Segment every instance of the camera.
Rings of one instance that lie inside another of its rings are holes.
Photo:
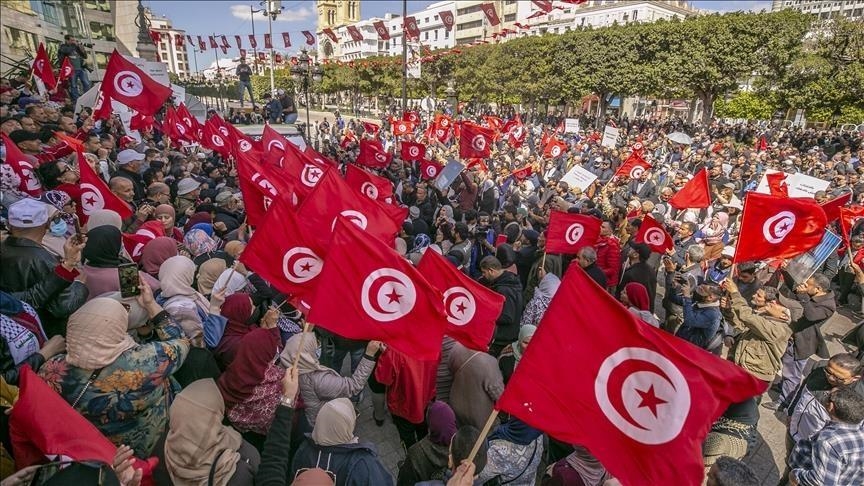
[[[477,239],[485,239],[490,228],[490,227],[486,226],[484,227],[478,227],[476,228],[473,236]]]
[[[88,48],[93,48],[94,46],[94,44],[92,43],[80,43],[81,46]]]

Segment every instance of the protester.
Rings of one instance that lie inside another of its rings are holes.
[[[536,482],[537,470],[543,455],[543,436],[542,432],[531,427],[515,417],[508,422],[498,426],[488,437],[487,465],[480,473],[478,479],[482,481],[497,480],[502,483],[526,486],[533,486]]]

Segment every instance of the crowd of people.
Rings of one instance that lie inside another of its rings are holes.
[[[568,147],[559,157],[544,156],[542,140],[557,130],[562,117],[480,107],[448,108],[454,121],[522,118],[528,133],[520,148],[501,137],[488,160],[468,166],[448,187],[439,187],[419,172],[419,162],[402,160],[390,116],[382,116],[377,133],[366,123],[337,116],[315,123],[310,141],[342,171],[357,160],[359,139],[376,138],[393,154],[392,164],[375,172],[391,181],[396,203],[409,209],[393,247],[415,266],[425,251],[439,252],[461,271],[505,297],[488,350],[473,350],[445,336],[439,362],[419,362],[378,341],[354,341],[320,328],[304,332],[304,317],[279,290],[238,261],[256,230],[247,223],[235,162],[196,146],[179,147],[156,129],[132,138],[116,118],[94,122],[90,112],[39,98],[19,80],[0,80],[0,132],[32,161],[33,172],[21,173],[2,163],[3,240],[0,255],[0,363],[3,409],[13,408],[23,377],[32,372],[118,448],[113,463],[59,470],[50,484],[89,484],[95,476],[114,475],[121,484],[139,484],[143,474],[135,459],[159,458],[145,476],[155,484],[431,485],[435,484],[610,485],[617,481],[584,446],[559,442],[513,416],[502,416],[486,438],[480,432],[530,343],[566,273],[584,271],[642,321],[731,361],[777,389],[776,399],[755,398],[730,406],[713,425],[702,447],[708,485],[760,485],[744,459],[754,444],[759,416],[769,410],[788,416],[787,463],[780,481],[803,485],[864,484],[864,333],[859,326],[846,337],[851,351],[830,355],[821,329],[841,312],[860,317],[864,282],[864,225],[853,226],[849,241],[805,281],[794,281],[785,261],[733,263],[746,193],[755,189],[767,168],[830,180],[830,187],[813,195],[820,203],[851,192],[854,203],[864,202],[862,133],[742,124],[690,125],[677,118],[609,118],[621,132],[615,148],[601,144],[602,129],[556,134]],[[598,240],[575,255],[546,254],[547,229],[551,210],[590,215],[603,220]],[[373,421],[380,427],[389,419],[397,428],[403,458],[393,471],[382,462],[376,443],[355,434],[358,402],[371,396]],[[87,212],[78,163],[86,163],[128,207],[128,218],[106,208]],[[713,204],[705,209],[677,210],[667,201],[703,168],[708,171]],[[2,432],[3,484],[26,484],[47,469],[15,463],[21,436]],[[634,238],[645,218],[653,218],[675,236],[674,248],[661,255]],[[427,157],[445,162],[458,157],[458,143],[426,140],[423,121],[407,139],[427,141]],[[652,168],[633,180],[613,175],[638,142]],[[598,177],[583,190],[560,180],[577,164]],[[692,134],[692,144],[675,143],[665,136],[676,130]],[[81,162],[58,132],[83,144]],[[139,275],[130,297],[125,280],[130,268]]]

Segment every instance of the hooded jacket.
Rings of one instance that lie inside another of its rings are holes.
[[[292,470],[289,477],[293,479],[298,469],[318,467],[334,473],[336,478],[335,486],[362,485],[390,486],[394,484],[392,477],[383,466],[378,456],[374,445],[364,442],[331,446],[320,446],[314,443],[311,438],[307,438],[299,448],[292,463]]]

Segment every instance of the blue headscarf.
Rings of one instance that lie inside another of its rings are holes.
[[[428,235],[424,233],[419,233],[414,238],[414,245],[410,252],[411,253],[416,253],[427,247],[431,244],[431,239]]]
[[[542,432],[526,424],[517,418],[511,416],[511,420],[498,426],[489,436],[488,440],[503,440],[520,445],[528,445],[538,438]]]
[[[212,237],[213,235],[213,228],[212,224],[208,223],[197,223],[190,228],[190,231],[196,229],[198,229],[204,231],[207,235]]]

